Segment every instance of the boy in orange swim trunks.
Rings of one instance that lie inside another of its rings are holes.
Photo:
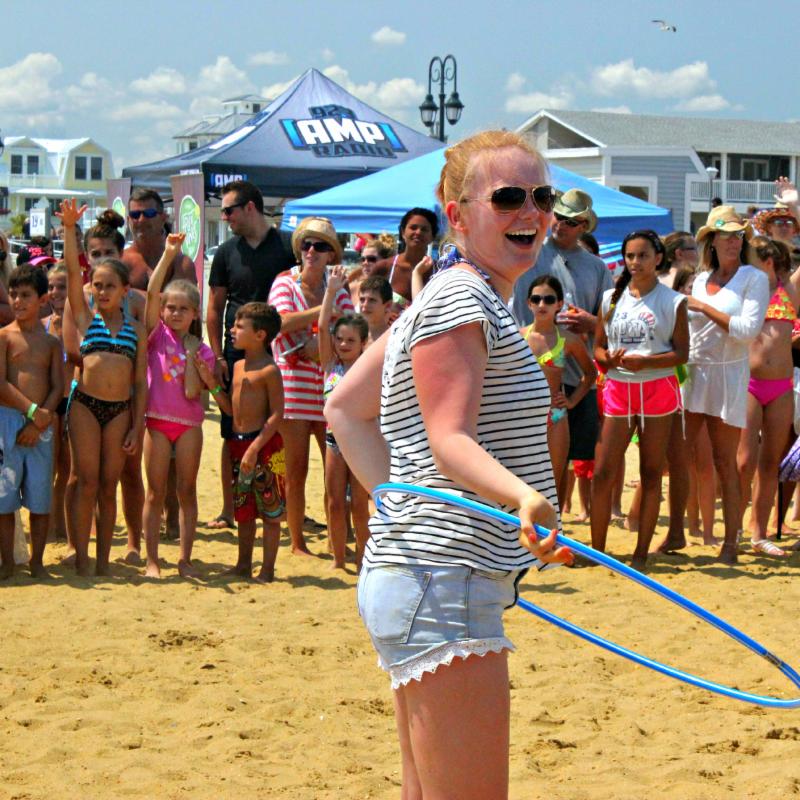
[[[280,522],[285,516],[285,466],[282,440],[277,430],[283,416],[284,399],[281,376],[267,348],[281,328],[280,316],[274,307],[258,301],[244,304],[238,311],[231,332],[233,345],[244,352],[244,358],[235,363],[230,396],[226,394],[204,362],[196,360],[199,374],[214,396],[221,410],[233,417],[233,436],[228,440],[233,465],[234,515],[238,528],[239,551],[237,565],[228,573],[251,578],[257,517],[263,522],[263,564],[255,580],[264,583],[272,581],[279,542]]]

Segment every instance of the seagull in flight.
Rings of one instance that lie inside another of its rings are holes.
[[[664,20],[652,20],[653,23],[659,25],[661,31],[668,32],[677,32],[677,27],[668,23]]]

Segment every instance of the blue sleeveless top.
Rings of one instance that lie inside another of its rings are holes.
[[[116,336],[112,336],[101,315],[96,313],[84,336],[79,349],[82,356],[97,352],[109,352],[124,355],[135,361],[136,357],[138,336],[127,315],[123,315],[123,324]]]

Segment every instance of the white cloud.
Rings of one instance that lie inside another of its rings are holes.
[[[187,86],[184,76],[178,71],[172,68],[164,67],[157,67],[149,76],[131,81],[130,88],[135,92],[148,95],[165,94],[182,94],[186,92]]]
[[[684,65],[670,71],[660,71],[635,66],[633,59],[627,59],[617,63],[605,65],[596,69],[591,79],[592,88],[599,94],[609,96],[629,92],[648,97],[663,98],[671,97],[676,98],[687,97],[715,88],[716,82],[710,78],[708,64],[702,60]]]
[[[525,84],[527,79],[519,73],[515,72],[508,76],[505,87],[505,91],[509,93],[516,94],[521,91]]]
[[[123,97],[124,93],[120,90],[111,81],[91,71],[84,74],[78,83],[68,86],[64,91],[70,110],[92,108],[107,108],[109,104],[113,104]]]
[[[196,91],[212,95],[218,96],[222,99],[251,92],[253,88],[245,72],[237,67],[228,56],[218,56],[214,63],[203,67],[200,71],[197,82]]]
[[[563,91],[557,94],[549,94],[541,92],[513,95],[507,98],[504,105],[506,112],[532,114],[543,108],[558,109],[568,108],[572,103],[573,98],[569,92]]]
[[[285,53],[269,50],[252,54],[248,59],[248,64],[252,66],[270,66],[283,65],[289,63],[289,56]]]
[[[372,33],[371,38],[373,42],[379,45],[389,45],[391,46],[404,44],[406,40],[406,34],[395,30],[388,26],[384,26]]]
[[[163,100],[156,101],[148,100],[128,102],[110,111],[107,115],[109,119],[119,122],[135,120],[168,120],[185,118],[185,112],[178,107]]]
[[[590,110],[597,112],[611,113],[624,114],[631,114],[632,112],[631,108],[626,105],[619,105],[617,106],[598,107],[594,107]]]
[[[731,103],[719,94],[708,94],[693,97],[674,106],[675,110],[691,112],[711,112],[726,109],[731,107]]]
[[[394,115],[420,103],[425,95],[424,87],[411,78],[394,78],[382,83],[372,81],[362,84],[358,84],[351,79],[347,70],[338,65],[332,65],[323,71],[325,75],[338,83],[349,92],[365,102],[390,115]]]
[[[56,94],[50,82],[63,71],[61,64],[54,54],[37,52],[29,54],[19,61],[9,66],[0,68],[0,107],[6,113],[18,111],[35,110],[39,111],[56,99]]]
[[[321,56],[325,61],[330,62],[334,60],[335,56],[334,51],[326,47],[321,52]]]
[[[285,91],[296,81],[299,76],[293,76],[290,80],[282,82],[278,82],[262,87],[260,91],[260,95],[272,101]]]

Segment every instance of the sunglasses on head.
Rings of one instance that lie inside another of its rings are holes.
[[[568,217],[555,213],[554,217],[557,222],[565,224],[568,227],[573,228],[577,227],[582,224],[583,220],[575,219]]]
[[[135,220],[139,220],[142,215],[147,219],[152,219],[156,217],[160,212],[158,209],[152,208],[141,210],[131,210],[128,212],[131,219]]]
[[[528,299],[533,305],[538,305],[543,302],[546,305],[554,305],[559,299],[554,295],[547,295],[531,294]]]
[[[321,241],[316,241],[306,240],[302,242],[300,247],[301,251],[306,252],[313,248],[317,253],[324,253],[333,252],[334,248],[329,243]]]
[[[242,208],[247,204],[243,202],[239,202],[230,205],[221,207],[221,215],[225,217],[229,217],[233,212],[237,208]]]
[[[535,207],[543,213],[551,213],[556,197],[555,189],[549,185],[541,185],[527,189],[522,187],[510,186],[501,187],[493,191],[488,199],[494,211],[501,213],[513,213],[523,208],[529,195]],[[466,202],[470,198],[464,198]]]
[[[377,263],[378,259],[378,257],[374,255],[371,255],[367,256],[361,256],[361,261],[363,262],[365,261],[369,263]]]

